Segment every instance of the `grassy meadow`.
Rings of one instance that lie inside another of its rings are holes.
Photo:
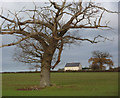
[[[38,73],[18,73],[2,74],[2,92],[2,96],[118,96],[118,73],[116,72],[72,72],[68,73],[51,73],[51,81],[53,85],[54,86],[49,87],[45,89],[35,90],[18,90],[20,89],[32,87],[39,86],[40,76],[40,74]]]

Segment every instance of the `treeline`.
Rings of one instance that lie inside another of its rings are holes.
[[[115,68],[110,70],[86,70],[72,71],[70,70],[66,71],[59,69],[56,71],[50,71],[54,73],[62,72],[66,72],[64,73],[69,72],[120,72],[120,66],[119,69]],[[25,72],[27,71],[24,71],[20,72],[1,72],[4,73],[40,73],[40,71],[29,71]]]

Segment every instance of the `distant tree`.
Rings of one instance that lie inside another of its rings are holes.
[[[85,67],[81,69],[86,71],[88,70],[91,70],[91,68],[89,67]]]
[[[64,68],[59,68],[58,71],[64,71]]]
[[[94,51],[92,52],[92,56],[88,61],[89,63],[92,62],[91,67],[92,68],[95,70],[96,69],[100,69],[101,70],[105,69],[104,63],[105,65],[106,63],[109,67],[109,69],[111,69],[113,65],[114,65],[112,60],[110,58],[113,56],[111,55],[110,54],[106,52]]]

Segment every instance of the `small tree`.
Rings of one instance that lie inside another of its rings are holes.
[[[49,0],[49,4],[48,2],[46,6],[38,7],[35,5],[34,9],[23,9],[19,11],[14,13],[10,11],[9,11],[12,16],[11,18],[8,17],[1,14],[0,13],[0,18],[3,19],[3,23],[1,23],[0,30],[0,34],[5,35],[3,34],[16,35],[19,41],[0,46],[2,47],[16,45],[20,43],[20,47],[19,47],[23,52],[24,53],[20,54],[21,58],[20,61],[28,63],[35,62],[35,63],[39,62],[41,65],[40,83],[40,87],[43,87],[50,86],[50,69],[54,69],[56,66],[60,61],[62,51],[65,44],[69,44],[73,43],[77,41],[87,41],[93,44],[93,43],[97,43],[101,41],[102,40],[98,40],[98,38],[103,38],[103,43],[107,38],[104,36],[100,36],[102,35],[95,36],[93,40],[92,40],[88,38],[83,38],[75,34],[81,33],[80,31],[76,33],[77,32],[72,32],[71,30],[79,29],[80,30],[81,28],[88,29],[108,28],[108,23],[103,24],[101,21],[103,17],[104,12],[117,13],[108,10],[92,2],[82,2],[81,0],[78,2],[71,2],[67,3],[66,0],[63,1],[58,3],[57,2],[53,2]],[[57,58],[56,62],[52,65],[53,58],[55,54],[56,52],[57,54]],[[25,14],[27,18],[22,18],[23,14]]]
[[[109,67],[110,68],[114,65],[112,60],[110,58],[113,56],[111,55],[110,54],[106,52],[94,51],[92,52],[92,56],[88,61],[89,63],[92,62],[91,67],[93,70],[98,69],[102,70],[105,69],[104,63],[105,65],[106,63]]]

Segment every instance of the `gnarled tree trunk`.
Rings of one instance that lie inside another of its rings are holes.
[[[42,88],[47,87],[51,85],[50,80],[50,74],[51,64],[54,53],[56,49],[56,44],[57,42],[53,41],[55,40],[52,40],[50,46],[48,47],[44,53],[42,60],[41,67],[40,80],[40,87]]]
[[[42,60],[41,67],[40,82],[40,87],[45,87],[50,86],[50,72],[51,64],[53,53],[51,54],[48,49],[47,52],[45,52]]]

